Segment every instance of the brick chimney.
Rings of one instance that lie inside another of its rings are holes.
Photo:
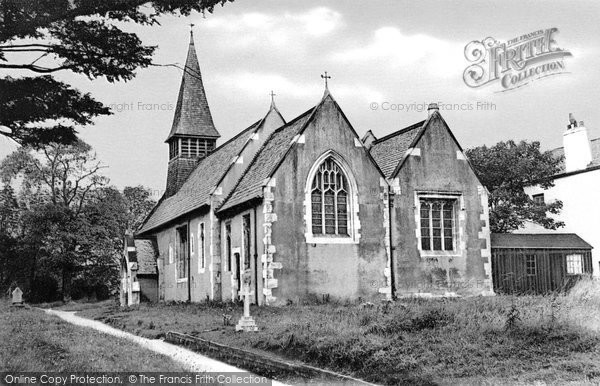
[[[569,123],[566,130],[563,135],[563,141],[565,160],[565,172],[571,172],[586,169],[592,161],[592,156],[590,142],[588,136],[587,130],[584,125],[583,121],[577,122],[572,113],[569,116]]]

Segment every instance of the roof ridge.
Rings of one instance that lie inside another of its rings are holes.
[[[269,138],[269,140],[272,136],[274,134],[297,122],[297,121],[313,111],[318,106],[313,106],[308,110],[298,116],[289,122],[286,123],[277,129],[273,131],[273,132]],[[266,143],[268,140],[264,142]]]
[[[318,105],[313,107],[305,112],[301,114],[289,122],[286,123],[279,128],[273,131],[271,134],[257,151],[251,161],[240,176],[228,194],[221,203],[216,209],[217,212],[225,205],[235,192],[244,178],[252,168],[258,158],[266,147],[277,133],[279,133],[287,127],[291,126],[310,113],[315,109]],[[283,157],[287,154],[287,150],[286,152]]]
[[[192,175],[200,166],[207,162],[206,160],[210,158],[214,158],[215,155],[227,145],[240,137],[245,133],[249,131],[254,128],[264,120],[261,119],[256,122],[250,126],[243,130],[215,149],[209,154],[205,157],[200,160],[188,175],[181,185],[181,187],[189,180]],[[170,197],[176,196],[181,189],[179,189],[175,194]]]
[[[186,179],[187,180],[198,167],[208,159],[212,157],[225,147],[227,145],[237,139],[245,133],[256,127],[256,126],[262,122],[262,119],[257,121],[231,138],[216,148],[209,154],[198,162],[198,163],[190,173]]]
[[[428,120],[423,120],[421,121],[404,128],[400,129],[385,136],[380,138],[373,141],[373,145],[377,144],[378,143],[383,142],[396,136],[418,128],[423,126],[423,124]]]
[[[211,159],[220,151],[227,145],[231,143],[235,140],[255,127],[263,120],[260,119],[225,142],[218,147],[214,150],[207,156],[199,161],[194,168],[189,174],[185,180],[182,184],[182,187],[191,178],[194,173],[200,166],[200,165],[204,165],[206,159]],[[140,225],[134,232],[134,237],[140,229],[143,229],[146,224],[159,207],[161,205],[171,197],[177,197],[178,193],[183,190],[180,188],[174,195],[165,198],[164,193],[161,197],[157,202]]]
[[[271,113],[273,111],[278,114],[282,121],[286,124],[286,122],[282,115],[273,103],[266,114],[257,122],[252,126],[254,128],[253,132],[256,134],[263,125],[267,118]],[[225,178],[231,169],[232,165],[230,164],[229,166],[223,174],[218,181],[215,186],[219,186],[219,185]],[[238,152],[236,156],[240,157],[241,155],[248,146],[249,140],[247,140]],[[244,172],[250,167],[250,163],[244,170]],[[262,147],[257,150],[262,150]]]

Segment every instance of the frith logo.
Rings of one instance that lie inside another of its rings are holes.
[[[558,28],[550,28],[545,30],[540,30],[526,34],[502,43],[490,37],[479,41],[473,41],[465,46],[465,57],[471,64],[464,70],[463,79],[467,86],[477,88],[498,81],[502,87],[502,92],[524,86],[534,80],[566,72],[564,58],[573,55],[568,51],[557,47],[553,36],[558,32]]]

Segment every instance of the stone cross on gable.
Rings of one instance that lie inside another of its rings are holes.
[[[328,79],[331,79],[331,76],[328,76],[327,70],[326,72],[325,70],[324,74],[325,75],[321,74],[321,78],[325,80],[325,88],[328,89]]]

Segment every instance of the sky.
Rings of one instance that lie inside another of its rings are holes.
[[[461,144],[465,148],[511,139],[539,140],[545,150],[562,146],[562,137],[570,112],[585,123],[591,139],[600,137],[600,111],[595,104],[600,100],[600,28],[595,16],[600,15],[600,2],[594,1],[405,1],[344,1],[236,0],[215,9],[214,14],[162,17],[159,26],[145,27],[128,24],[123,29],[138,33],[144,44],[158,46],[153,62],[160,64],[184,63],[189,42],[189,24],[194,22],[194,37],[206,92],[215,125],[221,136],[222,143],[266,114],[270,104],[270,91],[274,90],[276,105],[288,121],[317,104],[323,95],[324,85],[320,75],[327,71],[330,76],[329,89],[361,137],[369,129],[379,138],[426,118],[427,112],[422,109],[424,103],[440,102],[440,112]],[[143,185],[153,190],[159,199],[166,182],[168,148],[164,141],[170,131],[182,73],[174,67],[155,66],[138,70],[136,78],[128,82],[110,83],[102,79],[91,79],[63,71],[56,76],[113,108],[113,116],[96,118],[94,125],[80,128],[81,137],[95,149],[99,158],[107,167],[104,172],[116,187]],[[522,87],[503,92],[499,82],[476,88],[467,87],[462,74],[471,63],[465,57],[465,46],[470,42],[492,37],[504,43],[527,33],[556,27],[555,44],[573,55],[564,59],[565,73],[533,81]],[[15,146],[0,141],[0,158]],[[0,76],[32,75],[3,70]]]

